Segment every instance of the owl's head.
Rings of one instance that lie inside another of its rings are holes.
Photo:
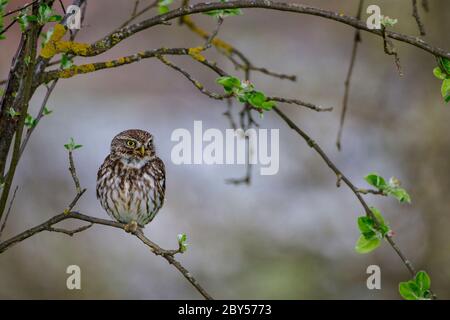
[[[155,151],[153,143],[153,136],[148,132],[143,130],[135,129],[131,129],[122,132],[116,135],[113,139],[111,143],[111,155],[124,161],[131,164],[134,163],[141,163],[145,162],[149,160],[155,156]]]

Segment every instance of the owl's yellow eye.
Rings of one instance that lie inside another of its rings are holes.
[[[127,146],[130,147],[135,147],[136,143],[136,142],[132,140],[128,140],[126,143]]]

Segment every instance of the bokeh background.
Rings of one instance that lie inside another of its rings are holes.
[[[3,239],[33,226],[62,211],[73,197],[75,191],[67,167],[67,154],[63,146],[71,136],[84,146],[74,154],[82,185],[89,189],[76,209],[92,216],[108,218],[95,198],[96,171],[108,152],[111,138],[123,129],[140,128],[153,132],[160,157],[165,161],[167,170],[167,202],[155,220],[145,228],[146,235],[165,248],[176,247],[176,234],[184,232],[188,234],[189,250],[179,258],[215,298],[279,299],[399,299],[397,284],[410,278],[407,270],[390,246],[385,243],[373,253],[366,255],[355,254],[354,245],[359,234],[355,219],[364,213],[361,206],[347,187],[336,188],[336,177],[310,148],[272,112],[259,121],[262,128],[280,128],[280,170],[276,176],[260,176],[256,166],[250,186],[225,184],[225,179],[244,176],[245,166],[175,165],[170,160],[172,130],[179,128],[193,129],[193,120],[202,120],[204,128],[228,129],[229,123],[222,114],[226,109],[226,103],[206,98],[178,73],[153,58],[135,64],[60,81],[48,104],[54,112],[38,126],[20,163],[14,184],[20,186]],[[299,80],[293,83],[253,73],[252,81],[267,94],[301,99],[336,109],[330,113],[316,113],[298,106],[280,105],[282,109],[317,141],[343,171],[360,187],[366,187],[363,177],[372,170],[386,177],[397,176],[412,196],[412,205],[400,204],[392,198],[366,196],[367,201],[381,210],[395,231],[398,243],[417,268],[427,270],[431,276],[433,290],[442,298],[450,298],[450,160],[450,110],[440,95],[440,82],[431,75],[436,62],[432,56],[414,47],[397,43],[404,75],[399,77],[392,57],[384,54],[381,38],[363,32],[353,76],[348,114],[343,139],[343,150],[338,153],[335,143],[345,79],[350,58],[354,29],[319,17],[246,8],[243,16],[226,18],[218,36],[237,47],[257,65],[279,72],[296,74]],[[63,234],[44,232],[12,248],[0,256],[0,298],[117,299],[196,299],[201,297],[176,270],[130,235],[107,227],[96,226],[71,238]],[[99,61],[158,47],[191,47],[204,43],[187,29],[175,23],[171,26],[157,26],[126,40],[109,52],[93,59],[78,59],[74,62]],[[102,37],[129,17],[134,1],[90,1],[84,27],[77,37],[79,41],[92,42]],[[449,50],[450,1],[430,0],[430,13],[420,10],[427,32],[425,39],[432,44]],[[369,0],[366,4],[380,4],[383,14],[400,19],[394,30],[411,35],[419,35],[409,0],[387,1]],[[16,26],[1,44],[0,74],[5,78],[21,32]],[[221,90],[214,84],[215,74],[185,57],[170,58],[191,72],[211,90]],[[299,2],[355,16],[358,1],[304,1]],[[66,289],[66,268],[74,263],[82,269],[82,291]],[[382,290],[368,290],[366,286],[366,267],[372,264],[380,265],[382,274]],[[232,64],[211,48],[206,55],[231,73],[238,74]],[[198,14],[194,20],[209,31],[215,29],[214,19]],[[35,113],[43,95],[43,89],[35,94],[31,108]],[[25,1],[11,1],[9,8],[21,5]],[[233,110],[235,117],[240,107],[235,103]]]

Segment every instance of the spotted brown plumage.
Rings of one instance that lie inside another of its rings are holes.
[[[163,161],[156,156],[152,135],[146,131],[135,129],[124,131],[115,136],[111,143],[111,151],[99,169],[97,176],[97,196],[102,206],[111,217],[117,221],[127,224],[134,223],[142,227],[152,221],[164,203],[165,191],[165,167]]]

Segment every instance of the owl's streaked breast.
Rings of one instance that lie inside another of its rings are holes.
[[[120,160],[112,160],[109,155],[99,170],[97,180],[97,194],[102,206],[113,219],[123,223],[129,223],[134,220],[141,226],[143,226],[151,221],[162,206],[164,201],[165,185],[165,178],[164,165],[161,160],[157,158],[138,168],[126,165]]]

